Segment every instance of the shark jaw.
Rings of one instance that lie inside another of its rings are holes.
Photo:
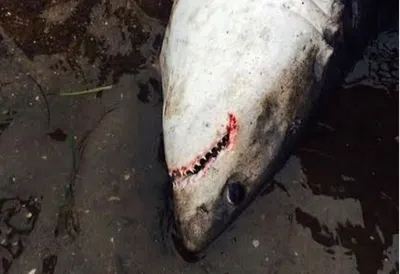
[[[227,151],[231,150],[234,146],[234,145],[238,130],[238,125],[236,116],[232,113],[228,113],[227,123],[223,131],[217,134],[216,140],[205,150],[207,152],[202,152],[186,165],[178,168],[169,169],[169,174],[173,180],[173,188],[178,190],[197,182],[205,175],[215,161]]]

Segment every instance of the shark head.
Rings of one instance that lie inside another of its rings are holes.
[[[185,250],[194,253],[200,252],[212,242],[228,227],[259,192],[283,163],[281,155],[288,149],[285,145],[290,138],[296,136],[299,123],[306,117],[321,89],[326,67],[333,51],[332,47],[326,43],[322,34],[326,28],[332,28],[332,23],[319,8],[305,1],[312,13],[314,24],[300,16],[304,9],[293,6],[297,13],[289,13],[273,1],[262,0],[254,1],[208,1],[204,3],[200,1],[181,0],[175,3],[165,35],[160,58],[164,102],[163,111],[163,130],[165,155],[169,173],[172,179],[174,209],[179,240]]]

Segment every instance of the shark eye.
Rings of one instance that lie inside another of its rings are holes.
[[[228,183],[226,196],[229,203],[236,206],[238,205],[244,200],[245,196],[245,188],[238,182],[231,182],[233,183]]]

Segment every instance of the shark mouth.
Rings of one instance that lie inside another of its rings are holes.
[[[204,175],[211,165],[217,158],[221,153],[232,148],[235,138],[237,134],[237,122],[236,118],[233,114],[229,113],[228,116],[228,122],[224,129],[224,133],[217,140],[210,148],[206,150],[208,152],[199,155],[193,160],[188,164],[179,168],[169,170],[169,174],[173,179],[173,184],[174,188],[182,188],[196,181],[200,177]]]

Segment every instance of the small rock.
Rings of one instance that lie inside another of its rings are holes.
[[[112,196],[108,198],[108,201],[120,201],[120,197],[116,196]]]
[[[351,181],[355,182],[356,180],[352,177],[344,175],[341,175],[342,179],[342,180],[347,182]]]
[[[260,244],[258,240],[253,240],[252,243],[255,248],[257,248],[259,245]]]
[[[124,176],[124,180],[127,180],[125,181],[129,180],[131,175],[128,173],[127,172]]]

